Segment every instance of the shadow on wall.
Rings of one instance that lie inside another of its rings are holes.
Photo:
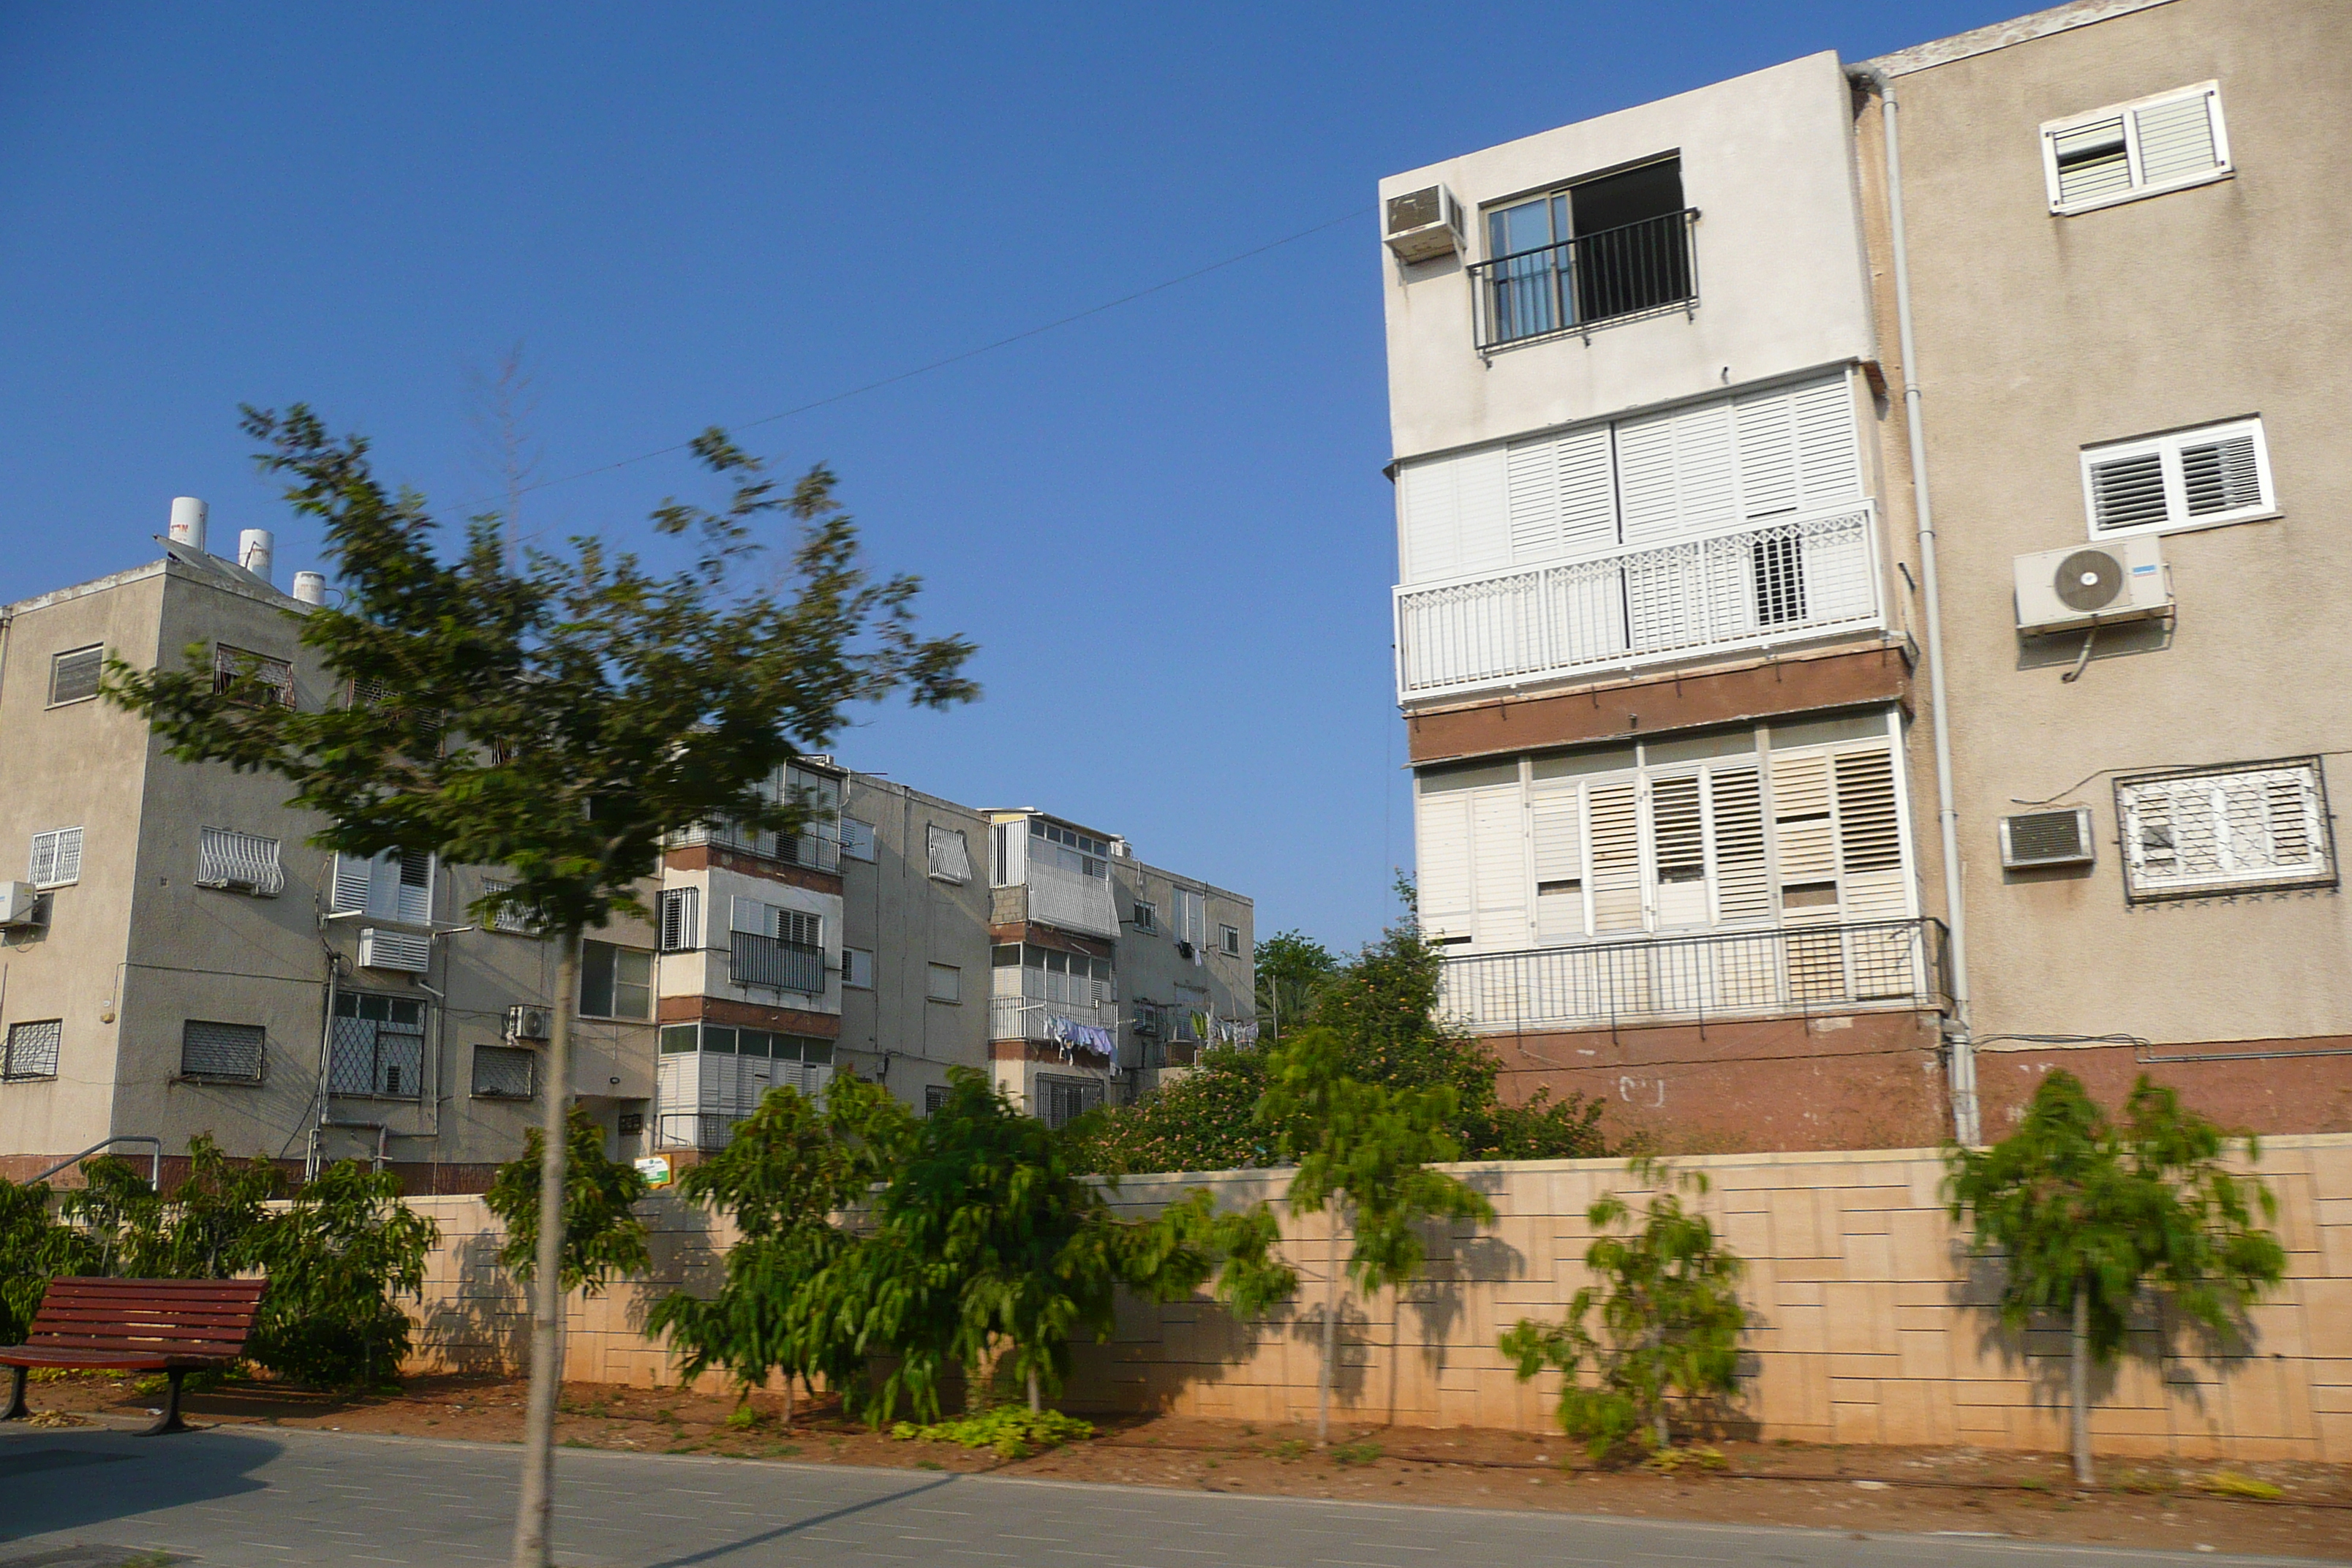
[[[497,1231],[478,1231],[462,1237],[452,1253],[454,1278],[446,1292],[426,1310],[417,1333],[417,1355],[448,1371],[480,1375],[516,1375],[528,1365],[530,1327],[529,1300],[498,1258],[503,1237]]]

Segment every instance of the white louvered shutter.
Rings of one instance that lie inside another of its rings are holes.
[[[428,923],[431,917],[431,888],[435,858],[430,853],[394,851],[394,858],[396,885],[392,913],[402,921],[419,924]]]
[[[2139,165],[2139,183],[2147,185],[2164,184],[2211,172],[2221,162],[2216,127],[2217,92],[2210,89],[2142,107],[2133,111]]]
[[[1909,893],[1891,752],[1882,749],[1843,753],[1832,760],[1837,824],[1841,903],[1844,918],[1852,921],[1903,919],[1910,914]]]
[[[1717,921],[1727,924],[1769,921],[1772,908],[1766,848],[1759,771],[1752,767],[1717,770],[1709,778],[1709,801]]]
[[[1737,440],[1731,400],[1727,398],[1618,424],[1615,433],[1623,541],[1630,545],[1655,542],[1733,523],[1739,520]]]
[[[1837,865],[1828,757],[1818,754],[1773,757],[1771,776],[1779,881],[1784,918],[1790,921],[1835,919]]]
[[[2048,133],[2055,166],[2056,201],[2063,206],[2099,200],[2130,191],[2134,184],[2126,145],[2124,117],[2120,114]]]
[[[369,911],[369,899],[376,861],[337,851],[332,874],[331,913],[363,913]]]
[[[1571,789],[1557,795],[1535,798],[1528,806],[1529,842],[1535,889],[1535,941],[1541,945],[1570,941],[1582,936],[1586,930],[1582,847],[1582,803],[1580,792]]]
[[[730,931],[774,938],[777,933],[779,910],[757,899],[738,895],[730,900]]]
[[[1788,387],[1741,395],[1734,402],[1741,514],[1751,521],[1783,512],[1818,510],[1861,500],[1863,491],[1852,395],[1845,375],[1838,374]]]
[[[1527,863],[1525,822],[1519,786],[1515,783],[1467,791],[1471,798],[1474,891],[1475,902],[1475,933],[1477,948],[1487,952],[1525,947],[1528,942],[1528,902],[1530,889]]]
[[[1470,935],[1474,912],[1471,879],[1471,823],[1468,796],[1461,791],[1422,795],[1416,802],[1416,867],[1420,920],[1426,930],[1439,935]]]
[[[1618,540],[1612,436],[1607,426],[1602,426],[1513,444],[1507,450],[1507,492],[1513,563],[1526,565],[1612,548]]]
[[[1649,792],[1655,889],[1656,924],[1662,928],[1685,928],[1706,923],[1709,918],[1706,876],[1706,849],[1700,781],[1696,775],[1653,780]]]
[[[1634,782],[1630,780],[1589,785],[1589,867],[1593,931],[1598,934],[1636,932],[1644,927],[1637,795]]]
[[[1399,471],[1398,490],[1404,562],[1410,581],[1420,582],[1509,565],[1511,552],[1507,452],[1496,447],[1408,465]]]

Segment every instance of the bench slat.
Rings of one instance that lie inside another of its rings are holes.
[[[167,1317],[152,1314],[44,1314],[37,1320],[36,1333],[47,1331],[79,1331],[93,1328],[107,1328],[137,1325],[182,1330],[239,1329],[253,1321],[255,1314],[190,1314]]]
[[[126,1300],[196,1304],[215,1301],[239,1302],[258,1299],[267,1288],[267,1280],[190,1281],[133,1280],[96,1282],[74,1279],[53,1280],[47,1289],[61,1300],[97,1305]]]

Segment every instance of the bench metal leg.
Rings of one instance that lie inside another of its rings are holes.
[[[143,1431],[141,1435],[153,1436],[190,1430],[180,1418],[180,1404],[182,1384],[186,1373],[185,1369],[174,1369],[167,1371],[168,1387],[166,1404],[161,1416],[154,1425]]]
[[[21,1365],[9,1368],[12,1374],[12,1385],[9,1398],[5,1411],[0,1411],[0,1420],[15,1420],[26,1418],[28,1413],[25,1394],[28,1370]]]

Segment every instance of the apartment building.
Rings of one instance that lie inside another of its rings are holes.
[[[2280,498],[2324,509],[2346,482],[2319,412],[2343,402],[2345,218],[2290,195],[2343,140],[2347,13],[2325,4],[2092,0],[1855,67],[1825,53],[1393,176],[1381,184],[1398,535],[1395,674],[1414,768],[1421,913],[1447,955],[1447,1005],[1501,1052],[1515,1084],[1604,1096],[1618,1121],[1702,1147],[1850,1147],[1924,1142],[1998,1125],[2054,1062],[2115,1087],[2153,1070],[2220,1114],[2281,1131],[2352,1123],[2340,1037],[2352,1034],[2342,919],[2325,804],[2325,759],[2343,733],[2339,652],[2295,606],[2326,594],[2336,546]],[[1900,177],[1887,158],[1887,96],[1898,102]]]
[[[0,877],[0,1175],[23,1179],[100,1146],[177,1162],[195,1133],[299,1170],[350,1155],[393,1166],[415,1192],[479,1191],[537,1121],[556,975],[554,948],[521,917],[481,928],[468,911],[499,873],[394,851],[367,861],[310,847],[324,820],[286,808],[281,781],[170,760],[142,721],[97,696],[105,657],[153,665],[201,644],[253,700],[310,707],[364,700],[299,645],[299,616],[324,595],[323,579],[302,573],[291,595],[271,584],[267,535],[248,531],[235,563],[206,552],[199,504],[181,502],[161,561],[0,608],[0,841],[27,855],[24,881]],[[1056,1123],[1106,1100],[1126,1100],[1189,1061],[1200,1037],[1254,1037],[1249,900],[1136,861],[1126,846],[1034,813],[983,813],[807,756],[780,771],[769,787],[808,812],[793,836],[712,823],[677,835],[638,894],[651,919],[623,917],[584,941],[571,1092],[604,1126],[614,1158],[709,1151],[778,1084],[820,1094],[842,1069],[883,1082],[917,1108],[935,1104],[951,1064],[992,1071],[1014,1100]],[[1017,838],[1010,863],[989,858],[1013,824]]]

